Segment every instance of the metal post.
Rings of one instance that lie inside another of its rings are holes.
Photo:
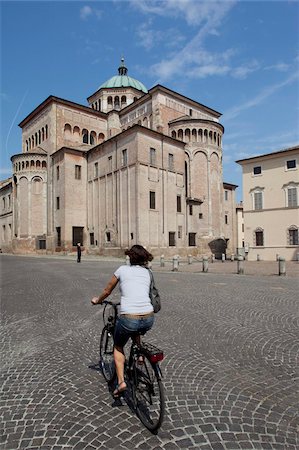
[[[204,256],[202,261],[203,263],[202,271],[204,272],[208,272],[208,257],[206,256]]]
[[[128,255],[126,255],[126,265],[130,265],[130,259]]]
[[[188,255],[188,263],[189,265],[192,264],[192,255]]]
[[[173,267],[172,271],[178,271],[178,256],[174,256],[173,259]]]
[[[244,260],[243,256],[238,256],[237,263],[237,273],[240,274],[244,274]]]
[[[162,267],[166,266],[165,265],[164,255],[161,255],[160,260],[160,266]]]
[[[279,262],[278,260],[279,266],[279,276],[285,276],[286,274],[286,265],[285,258],[281,257],[279,257]]]

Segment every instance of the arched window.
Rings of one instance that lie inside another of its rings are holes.
[[[99,133],[98,138],[98,143],[102,143],[105,139],[105,137],[103,133]]]
[[[25,163],[26,162],[22,161],[22,171],[25,167]]]
[[[46,161],[42,161],[42,168],[46,168],[47,166],[47,165]]]
[[[111,106],[112,108],[113,101],[112,96],[108,96],[107,100],[108,106]]]
[[[220,146],[220,137],[218,133],[217,136],[217,145]]]
[[[41,143],[41,132],[39,129],[38,134],[38,141],[40,145]]]
[[[178,138],[179,140],[183,140],[183,131],[184,130],[180,129],[178,131]]]
[[[252,193],[253,209],[256,210],[262,210],[263,208],[263,192],[261,188],[255,188]]]
[[[196,142],[197,140],[197,131],[196,129],[192,129],[192,142]]]
[[[73,137],[75,141],[79,142],[80,140],[80,128],[77,126],[76,125],[73,129]]]
[[[45,130],[43,126],[42,131],[42,141],[44,141],[45,137]]]
[[[121,105],[122,107],[126,105],[127,101],[126,96],[123,95],[121,98]]]
[[[176,132],[174,129],[171,133],[171,137],[175,139],[176,139]]]
[[[45,139],[49,138],[48,137],[48,125],[46,125],[45,128]]]
[[[36,147],[35,146],[35,140],[33,134],[31,138],[32,140],[32,148]]]
[[[212,143],[212,142],[213,136],[212,138],[213,134],[212,131],[209,131],[209,142]]]
[[[38,134],[36,131],[35,136],[35,144],[37,147],[38,143]]]
[[[264,230],[262,228],[258,227],[254,232],[254,245],[257,246],[264,246]]]
[[[137,97],[134,97],[133,100],[134,103],[137,99]]]
[[[295,225],[293,225],[288,228],[288,234],[287,245],[293,245],[297,246],[299,245],[298,234],[298,227]]]
[[[199,142],[202,142],[203,140],[203,133],[202,129],[200,129],[198,130]]]
[[[21,169],[21,163],[19,161],[18,166],[20,172]]]
[[[190,129],[187,128],[185,131],[185,138],[187,142],[190,142]]]
[[[28,144],[28,140],[26,140],[26,150],[28,153],[29,148]]]
[[[216,135],[217,135],[215,131],[214,133],[214,142],[216,145]]]
[[[89,138],[88,134],[88,130],[84,129],[82,131],[82,142],[86,144],[88,144],[89,141],[88,136]]]
[[[29,161],[27,159],[26,164],[26,169],[29,168]]]
[[[31,160],[30,163],[30,167],[33,168],[34,168],[35,165],[34,160]]]
[[[206,129],[205,128],[204,133],[203,138],[204,136],[203,142],[205,142],[206,143],[208,139],[208,130]]]
[[[40,168],[41,164],[39,160],[37,160],[36,163],[36,167],[39,168]]]
[[[120,105],[120,103],[119,96],[115,96],[114,101],[114,105],[115,109],[119,109]]]
[[[101,101],[99,98],[98,103],[98,111],[101,111]]]
[[[96,143],[96,133],[95,131],[91,131],[90,136],[90,143],[91,145],[95,145]]]
[[[30,146],[32,146],[31,139],[30,137],[29,140],[29,149],[33,148]]]
[[[41,178],[34,177],[32,181],[32,194],[41,194],[42,192],[42,182]]]
[[[68,140],[71,140],[72,136],[72,130],[71,125],[67,123],[66,125],[65,123],[64,130],[64,138]]]

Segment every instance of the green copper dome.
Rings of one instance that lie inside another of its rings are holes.
[[[124,64],[124,58],[121,59],[121,64],[118,70],[119,75],[113,77],[109,79],[99,87],[99,89],[106,88],[112,88],[131,87],[141,91],[145,93],[149,92],[148,91],[144,85],[139,81],[127,75],[127,68]]]

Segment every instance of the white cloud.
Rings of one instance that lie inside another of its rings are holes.
[[[231,71],[233,77],[239,79],[244,79],[251,73],[256,71],[260,68],[260,64],[255,60],[250,62],[249,62],[238,67],[232,69],[232,73]]]
[[[82,20],[86,20],[90,17],[95,17],[99,20],[102,16],[102,11],[91,7],[87,5],[84,5],[80,10],[80,17]]]
[[[278,64],[271,65],[264,68],[264,70],[275,70],[281,72],[285,72],[289,70],[290,66],[289,64],[283,63],[276,63]]]
[[[152,21],[150,18],[148,21],[141,24],[137,29],[136,33],[138,37],[138,44],[148,50],[159,44],[164,43],[165,47],[174,48],[181,44],[185,40],[184,36],[175,29],[171,28],[166,30],[159,30],[155,29],[152,25]]]
[[[296,72],[283,81],[279,83],[267,87],[257,95],[253,99],[249,100],[241,105],[236,106],[230,109],[226,112],[223,115],[224,120],[227,121],[232,119],[236,117],[243,111],[251,108],[258,105],[279,90],[285,86],[291,84],[299,78],[299,72]]]

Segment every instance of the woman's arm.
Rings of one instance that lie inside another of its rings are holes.
[[[91,301],[91,302],[93,305],[100,304],[104,301],[104,299],[108,297],[111,293],[117,284],[119,280],[118,279],[114,274],[103,291],[98,297],[93,297]]]

